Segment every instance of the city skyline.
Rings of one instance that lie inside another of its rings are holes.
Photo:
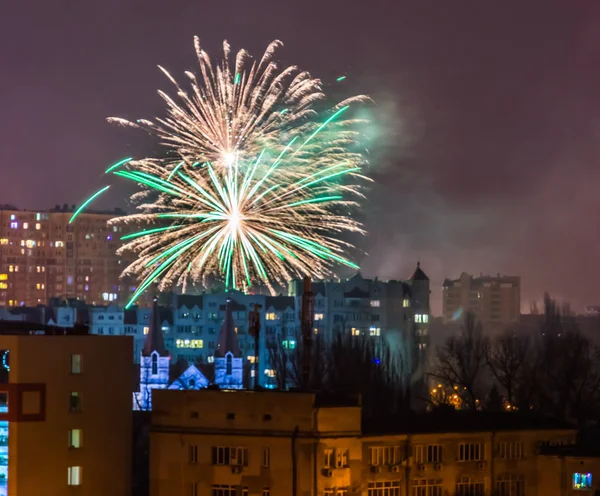
[[[97,6],[40,6],[32,18],[22,4],[9,6],[0,38],[8,48],[0,57],[7,76],[0,81],[3,109],[0,125],[7,144],[0,153],[6,176],[0,189],[1,202],[34,209],[65,202],[80,204],[96,187],[102,170],[128,152],[139,154],[153,146],[143,137],[121,132],[103,121],[108,115],[154,115],[162,106],[155,89],[169,86],[155,68],[161,62],[178,75],[190,67],[189,44],[196,33],[212,51],[227,37],[235,49],[245,46],[258,54],[273,37],[283,39],[282,63],[297,62],[328,84],[345,74],[344,91],[367,93],[375,99],[372,155],[374,184],[363,215],[369,235],[359,245],[368,255],[358,260],[365,275],[388,279],[405,277],[419,258],[426,266],[434,288],[441,287],[444,277],[457,277],[461,272],[521,275],[523,310],[546,291],[579,309],[600,301],[600,293],[589,274],[600,268],[594,250],[599,235],[584,222],[597,205],[593,186],[597,176],[596,115],[600,103],[595,90],[600,77],[593,61],[600,6],[590,2],[528,2],[514,18],[514,1],[494,6],[455,6],[450,9],[404,1],[394,7],[382,2],[365,14],[359,2],[318,4],[319,16],[314,16],[311,1],[295,14],[296,23],[284,23],[290,8],[274,2],[261,2],[261,6],[201,6],[181,1],[167,8],[157,0],[144,3],[144,15],[138,17],[134,2],[109,1]],[[98,207],[121,206],[122,191],[114,189]],[[439,314],[442,296],[434,293],[433,310]],[[50,29],[60,23],[65,29]]]

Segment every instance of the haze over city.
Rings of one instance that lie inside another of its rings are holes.
[[[141,133],[109,125],[104,119],[112,114],[132,118],[159,115],[164,109],[155,89],[170,86],[155,64],[164,64],[176,77],[195,65],[191,37],[198,35],[209,53],[217,53],[224,37],[235,50],[243,47],[258,55],[273,38],[286,44],[280,54],[282,65],[296,63],[329,84],[342,74],[348,76],[339,92],[369,94],[376,103],[369,111],[374,124],[373,141],[369,149],[374,183],[363,208],[368,235],[357,244],[369,255],[358,259],[364,275],[385,278],[406,278],[420,259],[432,281],[432,310],[439,315],[442,279],[458,276],[461,271],[521,275],[523,310],[546,291],[578,308],[600,301],[600,291],[592,275],[600,269],[597,253],[600,231],[589,221],[599,206],[597,191],[598,124],[600,73],[598,67],[600,5],[593,1],[467,2],[373,2],[365,15],[364,2],[351,1],[305,2],[294,7],[293,23],[286,2],[222,2],[218,3],[108,0],[100,3],[37,2],[32,16],[32,1],[5,4],[0,22],[0,85],[3,180],[0,186],[2,202],[29,209],[47,209],[58,203],[79,204],[99,186],[99,176],[109,164],[128,154],[141,156],[155,145]],[[113,191],[99,202],[98,207],[124,206],[125,189]]]

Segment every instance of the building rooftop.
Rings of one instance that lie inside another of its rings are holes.
[[[446,409],[424,414],[413,414],[403,417],[375,418],[364,422],[363,429],[365,435],[375,435],[395,433],[476,432],[503,431],[534,430],[556,430],[575,429],[574,425],[564,421],[547,417],[511,412],[478,412],[447,410]]]

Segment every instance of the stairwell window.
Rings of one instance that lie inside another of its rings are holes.
[[[72,354],[71,357],[71,374],[81,374],[82,372],[82,355],[78,354]]]
[[[81,396],[79,392],[76,392],[72,391],[69,395],[69,411],[72,412],[76,412],[81,411]]]
[[[68,486],[78,486],[82,484],[82,466],[73,466],[68,468]]]
[[[76,449],[77,448],[81,448],[82,444],[82,430],[80,429],[70,429],[68,433],[68,447]]]

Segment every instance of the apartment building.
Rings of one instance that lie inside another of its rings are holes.
[[[462,273],[459,278],[454,280],[446,279],[443,284],[443,317],[445,323],[460,321],[465,312],[473,312],[484,325],[501,327],[518,322],[520,314],[520,276],[485,276],[475,277],[466,273]]]
[[[120,239],[124,234],[123,227],[110,226],[106,223],[121,212],[88,212],[80,214],[74,223],[69,223],[75,209],[66,205],[46,212],[19,210],[10,207],[0,208],[0,306],[34,306],[47,303],[51,297],[73,298],[92,304],[106,304],[113,301],[124,305],[134,286],[133,282],[121,281],[119,277],[127,261],[117,257],[115,252],[121,244]]]
[[[576,429],[560,422],[529,418],[510,413],[495,414],[460,412],[427,415],[361,425],[361,409],[357,399],[313,393],[262,391],[223,392],[214,390],[186,391],[163,391],[155,392],[150,444],[150,496],[164,496],[173,494],[225,496],[345,496],[352,495],[375,496],[553,496],[577,494],[582,489],[593,491],[600,487],[600,459],[541,453],[544,447],[564,447],[575,443]]]
[[[296,349],[300,333],[301,281],[291,281],[288,295],[270,296],[259,294],[246,294],[236,291],[195,295],[161,295],[163,304],[159,309],[160,330],[172,364],[185,360],[188,364],[213,363],[218,344],[219,330],[225,318],[227,305],[230,300],[233,325],[243,360],[255,363],[255,342],[248,329],[249,315],[257,305],[260,309],[259,362],[261,366],[258,383],[267,387],[275,387],[276,381],[269,363],[269,350],[275,346],[290,350]],[[401,354],[411,350],[411,360],[424,370],[428,351],[430,315],[429,310],[429,280],[419,265],[406,281],[385,281],[363,278],[359,273],[347,280],[321,281],[312,283],[315,304],[314,333],[327,339],[339,333],[355,336],[367,336],[376,339],[385,337]],[[150,325],[151,308],[144,306],[125,309],[115,301],[102,305],[89,305],[79,300],[53,299],[48,306],[9,308],[0,315],[0,320],[24,319],[64,327],[71,327],[77,322],[88,325],[92,334],[108,336],[130,335],[134,340],[133,360],[138,364]]]
[[[132,424],[131,401],[132,383],[131,339],[126,337],[109,338],[100,336],[67,334],[53,335],[48,331],[34,329],[39,334],[31,334],[27,331],[11,331],[3,328],[0,343],[0,495],[78,494],[82,496],[131,495],[131,454]]]

